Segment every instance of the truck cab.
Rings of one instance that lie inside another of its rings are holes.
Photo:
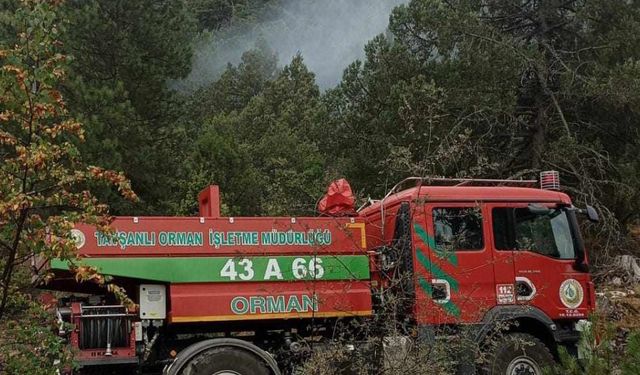
[[[413,187],[393,190],[384,198],[360,210],[360,216],[366,218],[368,243],[379,245],[382,271],[391,267],[402,267],[409,284],[411,303],[409,315],[419,329],[429,332],[444,327],[470,327],[479,342],[500,324],[508,322],[506,343],[510,344],[509,335],[527,335],[544,346],[551,356],[557,357],[559,344],[574,352],[578,340],[580,323],[595,309],[595,290],[588,271],[588,260],[578,225],[577,215],[583,211],[574,207],[569,196],[559,191],[534,187],[535,181],[434,179],[427,180],[415,178]],[[543,366],[527,360],[513,363],[503,360],[487,373],[508,373],[523,368],[537,374]],[[388,245],[405,235],[411,241],[402,249],[393,249]],[[519,356],[514,351],[512,360]],[[385,285],[383,276],[380,284]]]

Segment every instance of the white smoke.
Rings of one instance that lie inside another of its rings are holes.
[[[386,30],[390,13],[394,7],[408,0],[285,0],[268,21],[263,21],[242,30],[234,30],[213,36],[196,48],[191,74],[187,78],[179,82],[175,82],[175,87],[185,90],[197,88],[217,79],[228,63],[237,64],[243,52],[255,47],[257,41],[261,39],[276,53],[281,64],[287,64],[296,53],[301,53],[307,65],[315,74],[320,87],[327,88],[334,86],[339,82],[343,71],[351,62],[364,56],[364,46],[367,41]]]

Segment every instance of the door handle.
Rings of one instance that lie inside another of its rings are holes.
[[[518,301],[528,301],[534,298],[537,291],[535,286],[531,280],[525,277],[516,277],[515,287],[516,289],[516,297]]]
[[[432,291],[432,298],[435,302],[440,304],[444,304],[449,302],[451,298],[451,289],[450,284],[447,280],[439,279],[432,279],[431,283]]]

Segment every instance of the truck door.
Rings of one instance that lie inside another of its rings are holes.
[[[491,239],[487,245],[492,249],[494,269],[494,278],[496,294],[495,305],[512,305],[516,303],[516,288],[515,261],[516,251],[509,246],[511,233],[511,222],[508,215],[508,209],[516,207],[516,205],[488,203],[485,207],[486,211],[489,216],[489,225],[487,229],[488,235]]]
[[[495,298],[492,255],[490,249],[487,245],[484,230],[486,226],[485,217],[481,205],[473,203],[434,203],[425,205],[426,233],[422,236],[428,240],[430,256],[429,273],[429,282],[432,293],[432,299],[435,303],[430,319],[433,324],[472,322],[477,322],[492,305]]]
[[[588,312],[587,300],[590,296],[589,289],[590,285],[588,273],[580,270],[576,265],[576,258],[582,242],[575,239],[578,235],[574,213],[567,208],[538,204],[524,204],[496,206],[492,208],[493,234],[496,253],[513,254],[514,280],[517,303],[537,307],[553,319],[585,317]],[[503,266],[505,270],[509,267]]]

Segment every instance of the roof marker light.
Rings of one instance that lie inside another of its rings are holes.
[[[541,189],[550,190],[560,190],[560,186],[559,175],[558,171],[542,171],[540,174],[540,185]]]

